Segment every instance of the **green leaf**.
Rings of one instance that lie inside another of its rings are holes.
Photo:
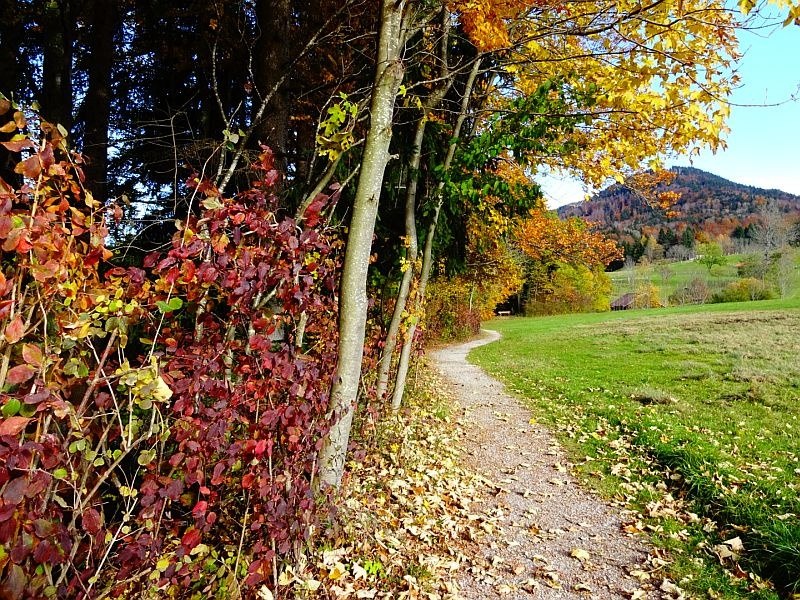
[[[153,449],[142,451],[139,455],[137,459],[138,465],[145,466],[151,463],[156,457],[157,452]]]
[[[62,480],[66,478],[68,474],[67,470],[64,468],[59,468],[54,470],[52,474],[55,479],[58,480]]]
[[[169,302],[161,301],[160,300],[156,302],[156,306],[161,313],[165,313],[174,311],[178,310],[183,306],[183,302],[181,298],[174,297],[169,300]]]
[[[18,399],[12,398],[2,407],[2,415],[6,418],[14,416],[18,414],[21,407],[21,403]]]

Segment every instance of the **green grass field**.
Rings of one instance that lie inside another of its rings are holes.
[[[524,398],[539,419],[551,426],[571,453],[576,471],[602,493],[625,502],[641,514],[641,522],[632,526],[650,532],[656,544],[669,550],[668,576],[693,597],[726,598],[750,597],[775,598],[779,595],[758,577],[773,581],[778,591],[800,591],[800,315],[800,299],[668,309],[492,321],[488,326],[503,333],[502,341],[475,350],[470,358],[506,383],[508,390]]]
[[[742,255],[728,255],[726,259],[726,265],[715,266],[710,272],[708,268],[695,261],[687,261],[663,264],[657,263],[645,265],[636,265],[632,274],[630,270],[621,270],[608,273],[612,282],[612,300],[626,293],[634,291],[636,287],[645,282],[651,283],[659,288],[664,299],[668,298],[677,289],[685,287],[696,277],[706,281],[712,292],[718,291],[737,278],[737,264],[742,260]]]

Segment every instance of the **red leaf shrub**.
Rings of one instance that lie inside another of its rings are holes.
[[[210,183],[193,180],[204,211],[184,223],[166,254],[149,256],[143,268],[99,268],[112,254],[104,247],[106,210],[83,191],[80,156],[63,154],[58,139],[31,150],[19,169],[29,180],[17,191],[1,183],[0,206],[0,332],[1,377],[0,476],[0,588],[6,597],[120,597],[155,588],[168,595],[212,594],[238,584],[257,585],[272,575],[272,561],[309,537],[317,506],[312,489],[318,442],[328,427],[328,393],[336,362],[336,296],[340,243],[324,231],[321,221],[312,229],[280,215],[271,188],[279,177],[266,150],[256,168],[259,181],[234,199],[222,198]]]

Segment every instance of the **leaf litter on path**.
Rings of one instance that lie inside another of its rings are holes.
[[[569,473],[569,464],[558,443],[494,381],[464,360],[473,343],[439,350],[433,357],[435,370],[423,366],[412,405],[378,427],[362,461],[350,463],[337,503],[340,511],[326,528],[323,543],[298,553],[295,562],[280,572],[275,598],[419,599],[424,600],[560,598],[680,598],[666,591],[640,534],[624,534],[619,517],[601,500],[579,487]],[[631,574],[647,574],[644,580]]]

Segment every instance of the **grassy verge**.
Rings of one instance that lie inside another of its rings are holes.
[[[688,286],[693,279],[698,278],[708,282],[709,287],[715,291],[722,288],[727,284],[738,278],[736,265],[742,260],[743,255],[728,255],[725,265],[715,267],[712,274],[707,267],[695,261],[686,261],[662,264],[658,263],[643,265],[636,265],[633,274],[628,270],[621,270],[609,273],[612,283],[612,296],[617,297],[628,292],[634,291],[635,287],[644,283],[651,283],[660,289],[664,298],[667,298],[678,289]]]
[[[766,578],[782,591],[800,591],[800,434],[800,303],[796,300],[619,313],[508,320],[490,325],[503,333],[503,341],[475,350],[471,358],[506,383],[508,388],[527,400],[540,418],[552,425],[573,454],[576,470],[605,494],[625,501],[642,515],[637,527],[650,532],[657,544],[670,550],[672,577],[693,596],[776,598]]]

